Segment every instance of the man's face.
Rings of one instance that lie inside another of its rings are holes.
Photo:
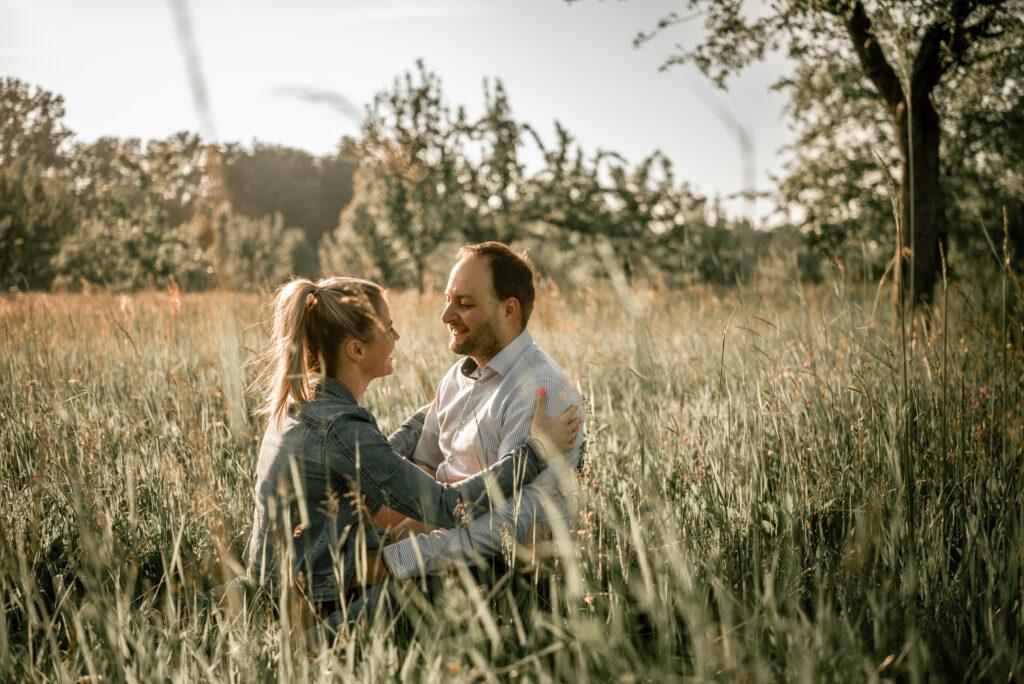
[[[469,256],[459,261],[452,270],[445,293],[446,304],[442,314],[442,320],[450,330],[449,348],[456,353],[472,357],[480,366],[484,365],[507,344],[506,335],[503,329],[501,304],[494,290],[490,264],[486,258]]]

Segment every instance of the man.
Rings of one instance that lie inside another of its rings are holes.
[[[522,442],[528,434],[538,389],[544,387],[548,396],[548,415],[557,415],[571,405],[583,403],[566,372],[537,347],[526,327],[532,313],[535,296],[532,265],[501,242],[487,242],[462,248],[447,284],[442,320],[450,330],[449,349],[465,357],[451,367],[440,383],[425,420],[424,429],[410,460],[433,471],[439,481],[453,481],[473,475]],[[556,535],[568,528],[568,495],[574,485],[573,470],[579,465],[582,429],[571,450],[547,469],[519,495],[455,530],[437,530],[408,537],[382,549],[393,578],[438,574],[454,564],[472,565],[478,560],[500,554],[505,533],[519,542],[531,542],[538,522],[554,528]]]

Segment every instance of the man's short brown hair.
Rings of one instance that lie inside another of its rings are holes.
[[[519,301],[523,327],[525,328],[532,312],[535,298],[534,269],[526,254],[517,253],[504,243],[492,241],[465,246],[459,250],[458,259],[474,256],[487,258],[492,272],[492,285],[498,297],[502,301],[513,296]]]

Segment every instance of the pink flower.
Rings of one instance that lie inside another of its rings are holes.
[[[682,440],[683,444],[685,445],[689,445],[691,442],[690,438],[688,436],[684,436]]]
[[[981,387],[979,390],[979,394],[984,395],[988,394],[987,393],[987,388],[985,387]]]
[[[980,404],[979,400],[975,398],[976,399],[972,399],[971,406],[974,407],[978,407]]]
[[[807,361],[805,360],[801,365],[802,368],[807,368],[809,365],[809,361]]]
[[[802,401],[804,401],[805,405],[810,405],[810,403],[811,403],[809,399],[806,398]]]

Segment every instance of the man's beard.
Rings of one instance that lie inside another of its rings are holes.
[[[478,358],[492,359],[503,347],[497,334],[497,327],[496,322],[492,320],[484,324],[474,332],[460,341],[450,340],[450,350],[458,354]]]

